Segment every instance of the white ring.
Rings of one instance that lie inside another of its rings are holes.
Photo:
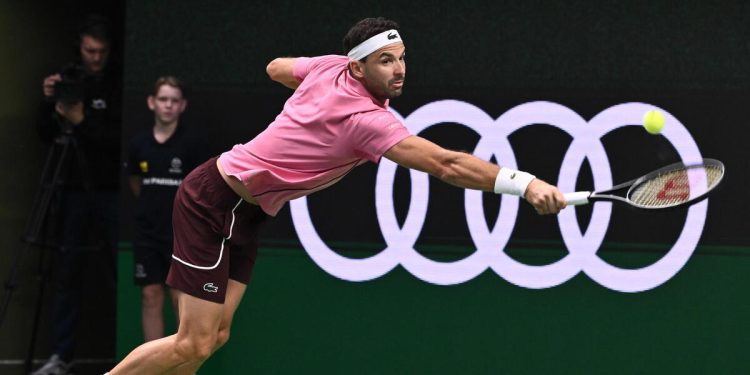
[[[429,198],[428,175],[411,169],[411,200],[404,225],[399,227],[391,197],[397,165],[383,158],[378,169],[376,183],[376,210],[382,233],[387,245],[383,251],[367,259],[352,259],[344,257],[329,248],[318,235],[311,220],[304,197],[290,202],[292,218],[302,244],[315,263],[332,275],[348,281],[366,281],[380,277],[400,264],[417,278],[427,282],[442,285],[458,284],[471,280],[489,267],[504,279],[519,286],[537,289],[560,285],[582,271],[596,282],[610,289],[625,292],[640,292],[656,287],[670,279],[683,267],[694,251],[700,238],[707,214],[707,200],[689,208],[683,230],[669,252],[653,264],[636,269],[623,269],[607,263],[596,254],[606,235],[611,214],[611,203],[598,203],[593,207],[591,220],[585,233],[580,230],[574,209],[563,210],[558,216],[561,233],[569,254],[554,263],[540,266],[524,264],[513,259],[503,251],[509,240],[515,224],[520,198],[508,195],[503,195],[495,227],[489,228],[484,218],[482,192],[471,190],[465,192],[466,219],[476,251],[464,259],[451,262],[438,262],[422,256],[413,248],[425,221]],[[591,165],[595,191],[612,187],[612,177],[608,158],[600,138],[624,126],[640,126],[642,114],[657,107],[643,103],[625,103],[608,108],[587,122],[575,112],[560,104],[542,101],[525,103],[510,109],[494,121],[482,110],[468,103],[452,100],[431,102],[418,109],[405,119],[392,109],[393,114],[415,135],[438,123],[457,123],[472,129],[481,136],[473,154],[488,161],[494,154],[499,164],[516,169],[517,165],[508,137],[517,130],[533,124],[545,124],[559,128],[572,136],[573,140],[563,159],[557,185],[561,191],[575,191],[575,180],[585,159]],[[695,142],[685,127],[667,111],[660,109],[669,125],[661,134],[674,146],[683,162],[688,163],[703,160]]]

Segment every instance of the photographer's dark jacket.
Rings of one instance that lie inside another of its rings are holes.
[[[88,187],[93,190],[115,190],[119,189],[120,165],[121,109],[121,73],[120,69],[109,67],[100,75],[85,75],[79,79],[83,82],[84,104],[84,119],[79,125],[73,126],[56,113],[54,100],[43,100],[40,110],[38,125],[38,130],[42,139],[49,142],[59,142],[64,131],[72,131],[71,135],[82,155],[82,162],[79,163],[71,147],[66,159],[61,179],[67,189],[80,189]]]

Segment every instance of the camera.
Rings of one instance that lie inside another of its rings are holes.
[[[68,103],[72,103],[84,100],[85,92],[84,80],[85,74],[83,67],[75,64],[64,66],[60,73],[62,80],[56,83],[54,87],[54,95],[52,99],[55,101],[60,101]]]

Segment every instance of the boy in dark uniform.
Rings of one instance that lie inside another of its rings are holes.
[[[128,160],[129,185],[136,199],[134,255],[135,261],[134,278],[136,285],[142,286],[142,325],[145,342],[164,337],[163,308],[166,288],[164,284],[171,260],[172,248],[172,207],[175,194],[184,177],[195,167],[204,160],[202,153],[204,148],[199,142],[197,137],[183,125],[179,124],[180,116],[188,105],[183,92],[183,84],[175,77],[168,76],[159,78],[156,82],[152,94],[147,99],[148,108],[154,113],[154,126],[136,135],[130,142]]]

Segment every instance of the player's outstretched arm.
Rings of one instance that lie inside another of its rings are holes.
[[[282,58],[277,58],[273,60],[267,65],[266,70],[267,73],[271,79],[284,85],[292,89],[296,89],[301,83],[293,76],[293,68],[296,58],[288,57],[284,57]]]
[[[447,150],[419,136],[411,136],[396,144],[383,155],[389,159],[404,167],[414,169],[428,173],[447,183],[464,188],[493,192],[497,191],[498,178],[501,168],[497,165],[486,161],[467,153]],[[557,188],[539,179],[533,178],[528,184],[523,192],[518,192],[541,214],[551,214],[558,213],[565,205],[565,199]]]

